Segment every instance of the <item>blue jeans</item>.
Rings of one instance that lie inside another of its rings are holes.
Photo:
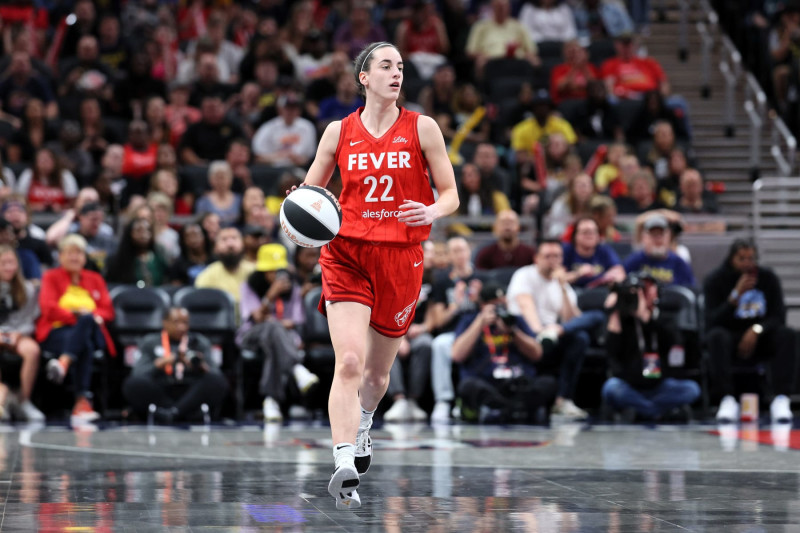
[[[606,316],[604,312],[599,310],[592,310],[584,312],[579,316],[568,321],[562,325],[565,334],[571,334],[580,331],[584,331],[590,334],[597,327],[606,323]]]
[[[702,394],[699,385],[691,380],[682,380],[671,378],[664,378],[656,388],[640,390],[636,389],[620,378],[612,377],[606,381],[602,388],[602,398],[610,405],[617,410],[632,407],[638,413],[649,418],[656,418],[660,416],[674,408],[693,403]]]
[[[96,323],[92,315],[84,315],[79,318],[76,324],[69,326],[63,326],[52,330],[42,345],[42,350],[53,353],[57,357],[63,354],[69,356],[72,361],[70,368],[74,375],[77,396],[91,397],[91,385],[94,351],[105,348],[105,342],[100,328]]]

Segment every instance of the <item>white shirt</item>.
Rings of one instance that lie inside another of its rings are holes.
[[[546,326],[559,323],[559,314],[564,304],[562,290],[559,282],[553,279],[547,280],[542,277],[535,264],[519,268],[512,276],[507,293],[507,304],[509,312],[513,315],[521,315],[521,310],[516,297],[525,294],[532,297],[542,326]],[[577,305],[577,296],[573,289],[568,284],[566,290],[569,300],[573,305]]]
[[[254,135],[252,143],[253,154],[260,156],[268,156],[288,147],[292,153],[310,159],[315,153],[317,144],[315,126],[309,121],[301,117],[296,118],[291,125],[287,125],[282,117],[278,116],[263,124]],[[274,166],[294,165],[288,157],[274,162]]]
[[[577,31],[573,14],[569,6],[564,4],[552,9],[543,9],[534,7],[530,4],[525,4],[519,13],[519,20],[529,33],[533,42],[552,41],[567,41],[577,38]]]

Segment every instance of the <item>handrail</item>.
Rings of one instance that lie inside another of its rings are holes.
[[[772,142],[771,153],[778,166],[781,176],[789,176],[794,170],[797,146],[797,140],[786,125],[780,116],[773,112],[772,117]],[[786,149],[787,156],[784,156],[780,142],[783,139]]]
[[[735,92],[738,78],[737,74],[733,71],[727,61],[724,60],[720,62],[720,70],[723,76],[725,83],[725,100],[723,110],[723,119],[725,126],[725,133],[726,137],[735,137]]]
[[[696,28],[701,37],[702,43],[701,76],[701,98],[708,99],[711,95],[710,75],[711,67],[711,54],[714,44],[714,39],[705,23],[703,22],[697,22]]]
[[[688,18],[689,5],[688,0],[678,0],[680,12],[679,24],[678,47],[678,57],[681,62],[687,62],[689,53],[688,40]]]
[[[747,72],[746,75],[745,95],[746,100],[755,101],[759,115],[763,122],[766,118],[767,106],[767,98],[758,81],[751,72]]]
[[[744,109],[750,124],[749,132],[750,130],[750,168],[753,177],[757,178],[760,170],[761,162],[761,130],[763,126],[763,120],[758,111],[755,104],[751,100],[747,100],[744,104]]]

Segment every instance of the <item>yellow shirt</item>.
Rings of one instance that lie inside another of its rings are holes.
[[[76,312],[83,309],[94,311],[96,308],[96,303],[87,290],[77,285],[70,285],[65,292],[60,298],[58,303],[60,308],[72,312]]]
[[[596,187],[599,191],[604,191],[608,188],[610,183],[614,181],[619,175],[619,169],[615,166],[611,164],[603,164],[597,168],[594,179]]]
[[[224,267],[220,261],[216,261],[204,269],[197,277],[195,281],[195,287],[200,288],[214,288],[222,290],[230,294],[238,305],[239,302],[241,286],[255,269],[255,265],[253,263],[246,261],[241,262],[237,271],[233,273],[228,272]]]
[[[536,53],[537,49],[525,27],[517,20],[509,17],[503,24],[497,24],[493,18],[483,20],[475,24],[470,31],[465,51],[469,54],[483,53],[490,58],[497,58],[506,57],[509,44],[516,44],[515,57],[522,59],[526,53]]]
[[[511,141],[512,149],[516,151],[527,151],[531,152],[535,143],[540,141],[542,137],[556,133],[562,133],[570,144],[575,144],[577,141],[577,136],[569,122],[557,116],[550,115],[543,129],[534,118],[529,118],[519,123],[512,129],[511,136]]]

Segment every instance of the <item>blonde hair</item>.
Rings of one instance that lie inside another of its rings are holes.
[[[61,239],[58,245],[59,252],[63,252],[70,247],[76,247],[85,253],[88,246],[86,239],[82,236],[78,234],[70,234]]]
[[[156,191],[149,194],[147,198],[147,204],[152,210],[156,207],[162,207],[166,209],[171,215],[173,211],[173,204],[171,199],[165,194],[161,192]]]

